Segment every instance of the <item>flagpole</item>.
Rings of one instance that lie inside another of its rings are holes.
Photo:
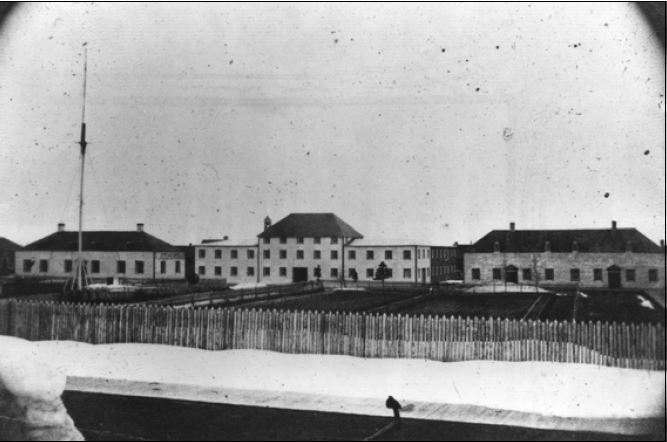
[[[78,245],[77,270],[77,290],[83,290],[83,277],[82,254],[83,249],[82,244],[83,207],[84,195],[84,178],[85,162],[86,144],[87,146],[86,137],[85,108],[86,102],[86,90],[87,68],[87,43],[84,43],[84,70],[83,93],[82,118],[81,131],[81,137],[79,142],[81,149],[81,162],[80,185],[79,214]]]

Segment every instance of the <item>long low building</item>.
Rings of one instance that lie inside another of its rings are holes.
[[[137,231],[82,231],[82,256],[87,274],[90,279],[100,281],[115,277],[127,280],[170,280],[183,279],[185,275],[185,255],[181,250],[160,239],[145,232],[142,224],[137,224]],[[72,276],[75,269],[78,252],[78,231],[65,231],[65,225],[61,223],[58,227],[58,231],[26,246],[15,253],[15,272],[18,277],[50,279],[65,279]]]
[[[648,289],[665,287],[665,255],[664,240],[661,247],[633,228],[618,228],[616,222],[612,222],[611,229],[534,230],[516,230],[513,222],[508,230],[493,230],[475,243],[464,255],[465,280],[469,283],[484,284],[501,281],[544,286],[569,286],[619,289],[624,288]]]

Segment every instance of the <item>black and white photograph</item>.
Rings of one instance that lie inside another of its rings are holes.
[[[666,219],[665,2],[0,2],[0,440],[53,441],[96,440],[535,441],[666,440]]]

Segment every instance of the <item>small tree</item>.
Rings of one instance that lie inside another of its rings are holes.
[[[319,284],[320,283],[321,273],[321,269],[320,265],[317,265],[314,270],[314,275],[317,279],[317,283]]]
[[[382,288],[384,291],[384,281],[388,276],[387,267],[383,260],[378,266],[376,270],[375,277],[376,280],[381,280],[382,282]]]

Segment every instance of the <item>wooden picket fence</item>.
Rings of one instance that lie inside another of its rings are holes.
[[[256,349],[292,353],[348,355],[371,358],[414,358],[445,361],[486,360],[511,361],[546,361],[594,364],[618,367],[658,370],[665,370],[665,328],[663,324],[637,324],[589,322],[523,320],[395,315],[339,312],[258,310],[223,308],[199,308],[177,309],[168,306],[83,304],[5,300],[0,300],[0,333],[32,340],[72,340],[93,343],[146,343],[174,345],[212,350],[235,349]]]

